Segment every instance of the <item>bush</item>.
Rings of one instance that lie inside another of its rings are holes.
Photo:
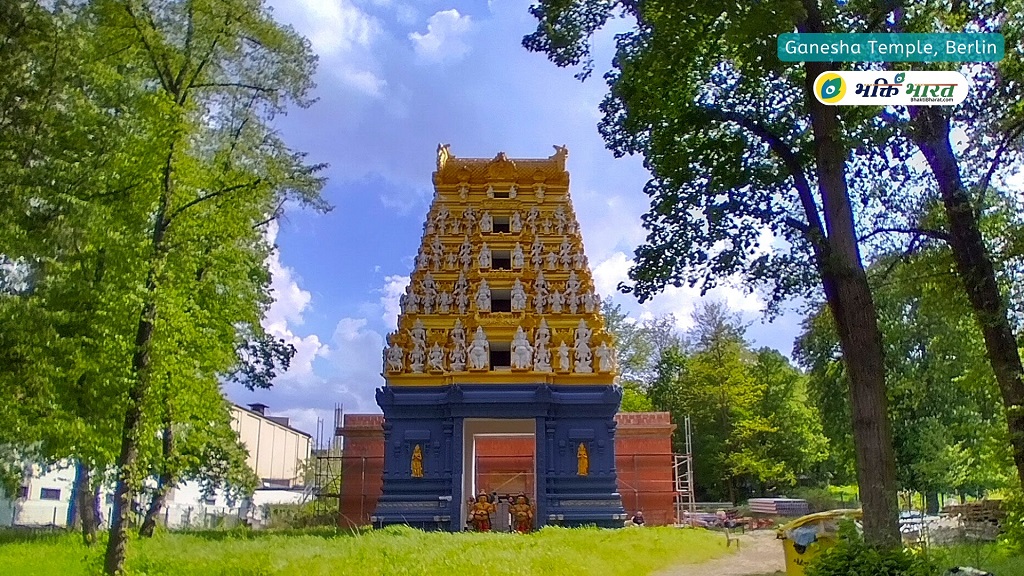
[[[811,512],[819,512],[844,508],[858,508],[859,504],[854,496],[845,494],[843,488],[833,487],[825,488],[799,487],[791,491],[792,497],[807,500]]]
[[[892,549],[878,549],[865,544],[851,523],[846,523],[841,527],[839,542],[833,547],[828,549],[808,564],[805,572],[806,576],[933,576],[942,573],[942,563],[933,555],[924,550]]]
[[[1019,555],[1024,555],[1024,493],[1018,491],[1010,494],[1005,500],[1006,512],[1006,516],[1003,523],[1001,540],[1007,547],[1012,554]]]

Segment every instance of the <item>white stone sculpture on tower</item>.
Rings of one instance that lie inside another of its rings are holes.
[[[473,340],[468,350],[469,366],[471,370],[483,370],[487,367],[489,356],[489,344],[482,327],[477,327]]]
[[[543,252],[544,246],[539,237],[536,237],[531,247],[531,256],[530,260],[535,270],[540,270],[544,262],[544,256]]]
[[[556,230],[557,234],[562,235],[566,233],[567,225],[567,217],[563,206],[558,206],[554,213],[555,222]]]
[[[450,336],[452,343],[451,350],[449,354],[450,366],[452,371],[460,372],[465,370],[467,358],[466,341],[466,335],[460,319],[456,319],[455,325],[451,331]]]
[[[478,263],[480,268],[489,268],[492,266],[491,251],[487,243],[486,242],[482,244],[478,258]]]
[[[463,222],[464,228],[467,234],[471,234],[473,232],[474,228],[477,223],[477,218],[475,210],[471,207],[468,207],[463,213]]]
[[[587,260],[582,250],[577,250],[573,255],[573,268],[576,270],[583,270],[587,264]]]
[[[426,360],[426,330],[421,320],[417,319],[409,333],[413,343],[413,347],[410,353],[410,367],[414,373],[422,373],[424,368],[424,363]]]
[[[446,228],[447,219],[450,214],[449,210],[446,205],[441,205],[438,211],[434,216],[433,221],[435,228],[438,233],[443,233]]]
[[[527,296],[523,285],[519,278],[515,278],[511,294],[511,310],[514,312],[520,312],[526,310]]]
[[[441,270],[444,264],[445,252],[439,236],[435,235],[431,247],[431,261],[434,272]]]
[[[598,368],[599,372],[611,372],[614,368],[614,349],[610,348],[605,342],[601,342],[601,344],[595,349],[594,354],[598,359]]]
[[[404,369],[404,351],[402,347],[396,344],[392,344],[386,351],[386,371],[392,373],[402,372]]]
[[[589,343],[592,333],[591,329],[587,325],[585,320],[581,319],[577,327],[574,331],[575,347],[575,373],[592,373],[592,355]]]
[[[468,271],[472,265],[472,246],[467,235],[459,248],[459,260],[464,270]]]
[[[485,312],[491,312],[491,294],[489,286],[486,279],[482,279],[478,288],[475,299],[478,311]]]
[[[460,272],[460,275],[453,288],[454,302],[460,314],[466,314],[469,303],[469,296],[468,294],[469,286],[464,272]]]
[[[564,235],[562,241],[559,247],[559,260],[562,264],[564,270],[569,271],[572,267],[572,247],[567,238]]]
[[[550,342],[550,331],[546,321],[543,317],[537,330],[534,346],[534,370],[542,372],[551,372],[551,352],[548,346]]]
[[[442,372],[445,370],[444,361],[444,351],[440,344],[435,342],[430,349],[428,360],[429,364],[429,370],[432,371]]]
[[[570,366],[569,349],[564,340],[562,340],[560,345],[558,349],[559,359],[559,370],[563,372],[567,372],[570,370]]]
[[[522,326],[519,326],[511,344],[511,364],[514,369],[530,369],[532,364],[533,347],[530,344]]]
[[[513,269],[521,269],[525,267],[525,263],[524,252],[521,244],[517,242],[515,245],[511,255],[511,264]]]
[[[544,308],[549,302],[549,289],[546,281],[544,277],[543,272],[539,272],[537,278],[534,283],[534,304],[536,312],[539,315],[544,313]]]
[[[515,233],[519,233],[522,231],[523,225],[521,213],[517,209],[512,215],[510,219],[510,228],[511,232]]]
[[[539,210],[536,206],[532,206],[528,213],[525,221],[527,226],[529,227],[532,234],[536,234],[538,226],[538,221],[540,214]]]
[[[559,291],[555,290],[550,294],[549,301],[551,313],[558,314],[562,313],[564,300],[563,295]]]
[[[489,212],[485,211],[482,216],[480,220],[480,226],[481,232],[486,233],[493,233],[493,224],[494,226],[493,218]]]

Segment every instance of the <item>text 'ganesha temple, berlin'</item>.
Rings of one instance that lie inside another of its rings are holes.
[[[378,526],[398,523],[433,529],[462,530],[477,494],[524,494],[534,507],[535,524],[622,526],[625,515],[615,476],[615,416],[622,394],[615,384],[616,364],[613,339],[606,329],[570,196],[565,147],[545,159],[459,158],[445,145],[438,148],[434,198],[426,218],[423,237],[409,287],[402,297],[397,330],[389,335],[384,357],[385,386],[377,391],[377,401],[384,413],[383,487],[371,520]],[[496,440],[532,444],[530,466],[495,477],[478,473],[480,447]]]

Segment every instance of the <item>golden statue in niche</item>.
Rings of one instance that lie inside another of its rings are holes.
[[[587,476],[589,472],[589,456],[585,444],[581,442],[579,445],[577,452],[578,466],[577,474],[580,476]]]
[[[414,448],[411,459],[411,476],[415,478],[423,478],[423,456],[421,447],[418,443]]]

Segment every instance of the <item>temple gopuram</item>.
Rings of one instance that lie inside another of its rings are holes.
[[[621,526],[626,516],[616,484],[615,453],[616,415],[622,392],[615,384],[616,366],[613,337],[607,332],[570,196],[565,147],[556,147],[553,156],[540,159],[513,159],[500,152],[495,158],[458,158],[444,145],[439,147],[433,180],[435,191],[409,285],[402,298],[397,330],[388,335],[382,370],[386,383],[375,396],[384,414],[383,486],[371,519],[374,525],[407,524],[426,529],[464,530],[483,494],[493,507],[496,495],[508,494],[519,507],[527,500],[533,508],[532,521],[536,524]],[[482,474],[477,448],[494,441],[524,444],[531,449],[522,469]]]

